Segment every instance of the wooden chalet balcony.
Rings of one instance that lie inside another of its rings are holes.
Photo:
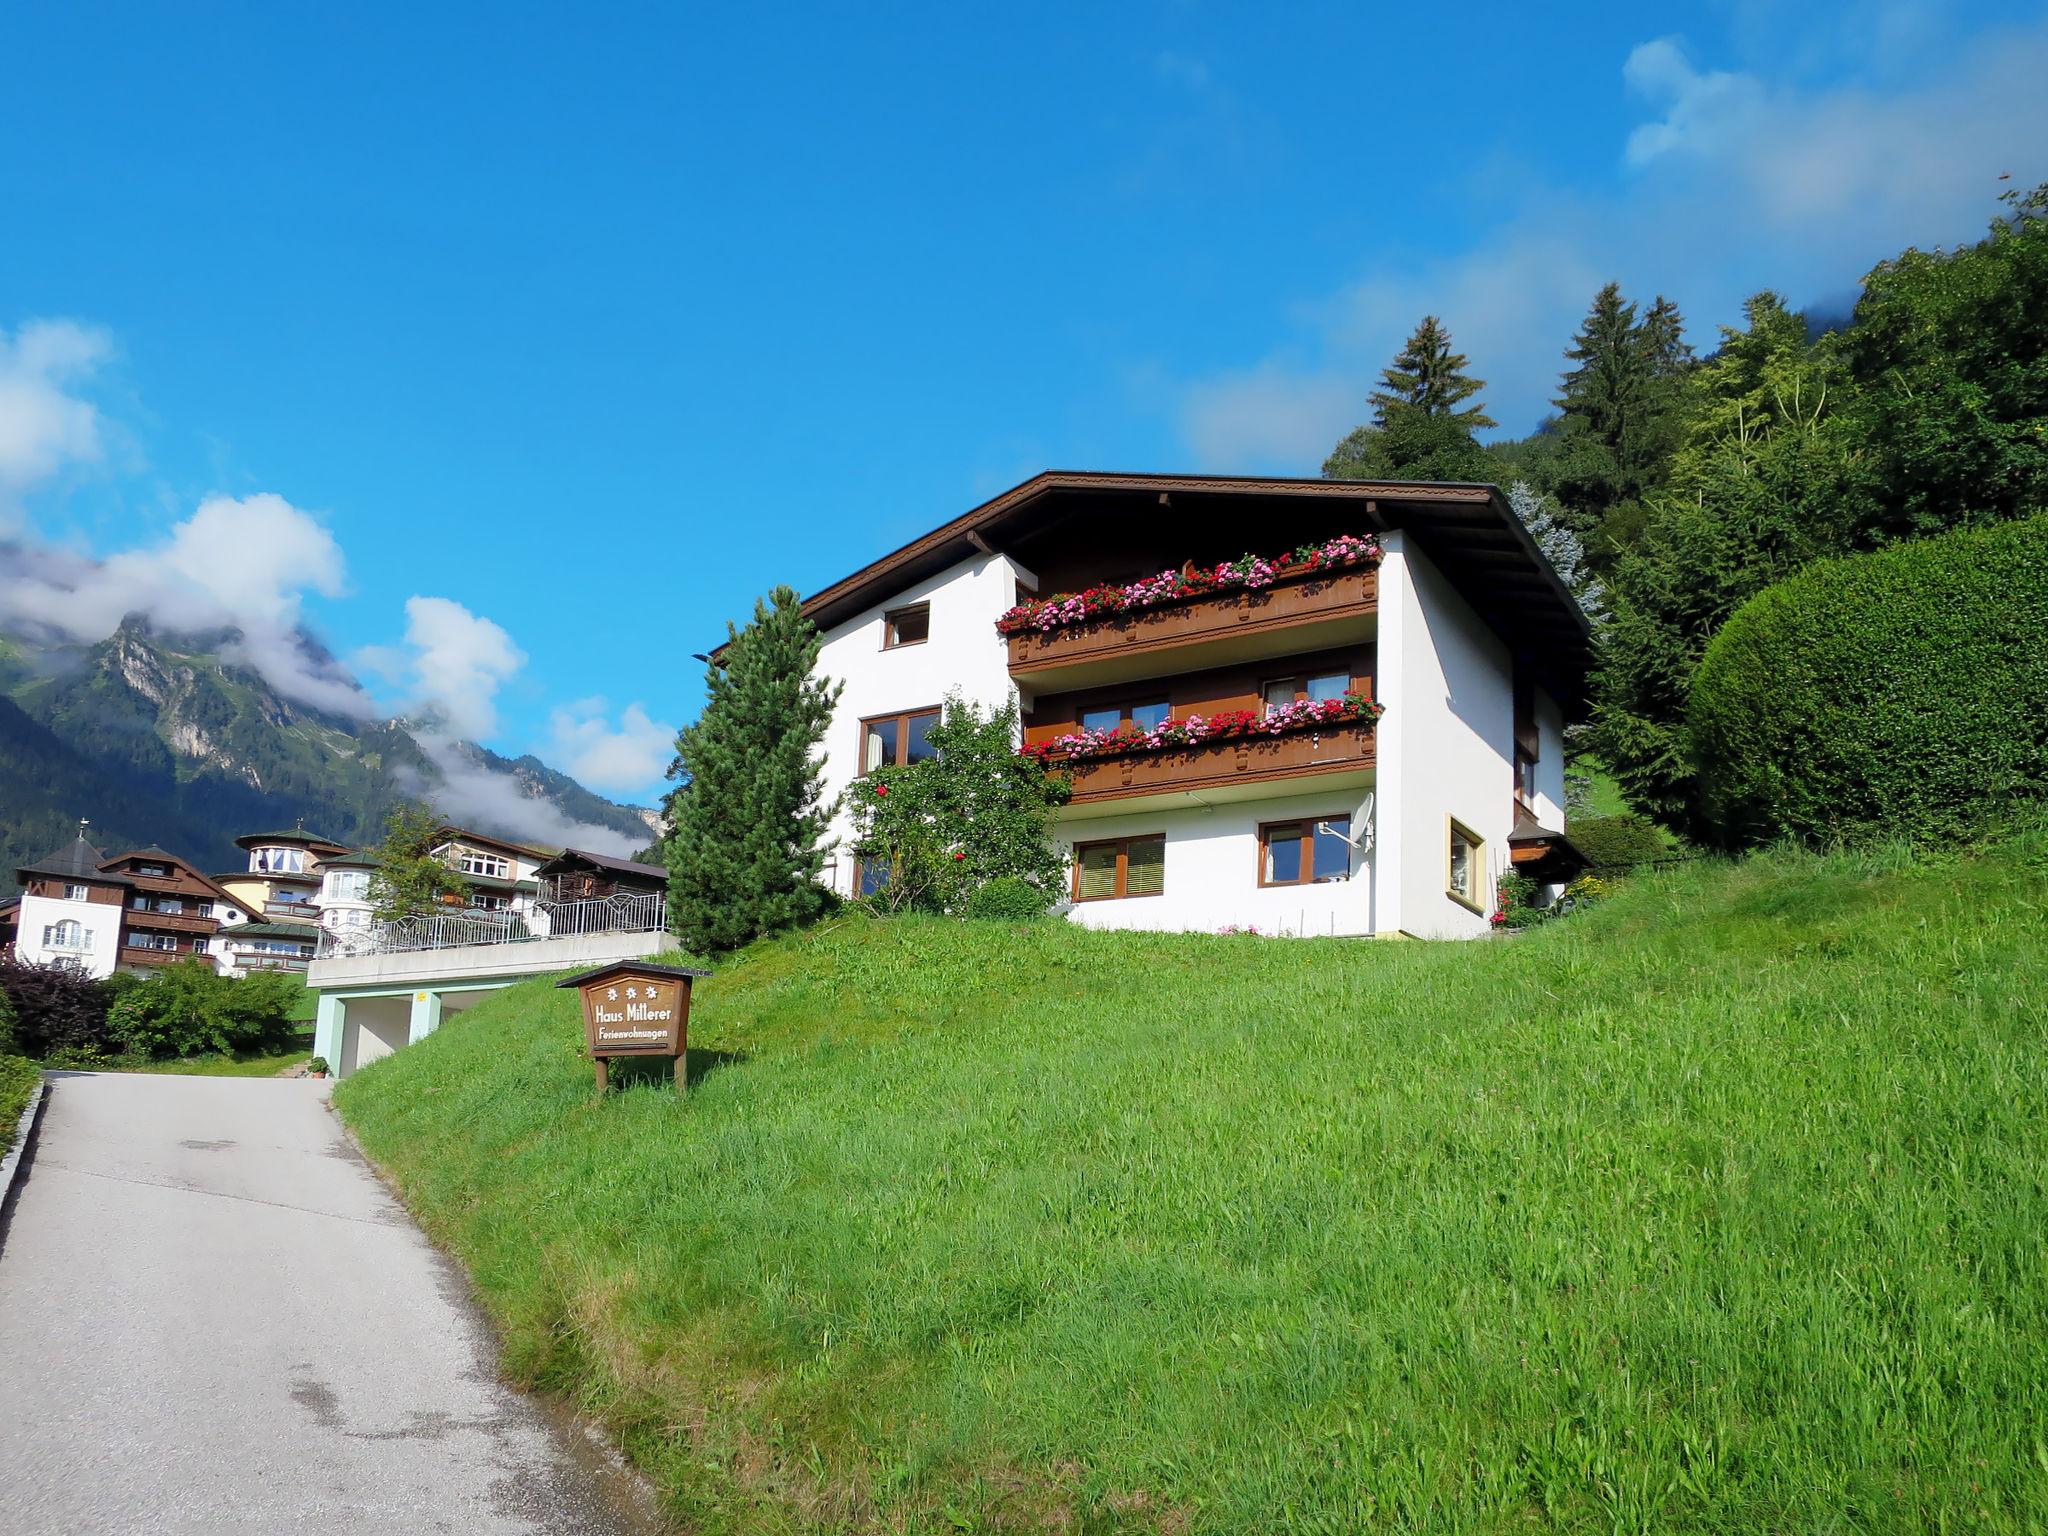
[[[163,932],[193,935],[210,935],[218,931],[220,925],[217,919],[188,911],[183,913],[170,913],[129,908],[125,910],[126,927],[132,930]]]
[[[1254,798],[1284,792],[1286,779],[1312,778],[1305,789],[1367,783],[1375,764],[1376,727],[1372,722],[1352,721],[1283,735],[1226,738],[1190,746],[1050,762],[1049,767],[1069,774],[1073,789],[1067,816],[1111,813],[1132,808],[1114,803],[1142,796],[1178,796],[1183,804]]]
[[[1029,631],[1007,637],[1009,675],[1035,688],[1069,689],[1357,643],[1376,635],[1377,568],[1368,566],[1280,576],[1271,586],[1256,590],[1233,590],[1131,613],[1113,615],[1044,632]]]

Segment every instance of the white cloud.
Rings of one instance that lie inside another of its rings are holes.
[[[615,729],[608,721],[606,700],[588,697],[554,710],[551,721],[553,745],[551,755],[563,770],[590,787],[614,791],[638,791],[661,780],[674,754],[676,726],[652,719],[639,701],[627,704]]]
[[[1596,288],[1610,279],[1643,302],[1662,292],[1681,303],[1695,345],[1711,350],[1715,324],[1736,322],[1748,293],[1773,286],[1796,304],[1841,298],[1873,263],[1904,248],[1975,239],[1995,214],[2000,172],[2027,187],[2048,175],[2048,23],[1986,38],[1944,62],[1932,59],[1883,93],[1853,82],[1815,90],[1697,66],[1676,38],[1649,40],[1628,55],[1621,79],[1654,113],[1616,151],[1631,173],[1625,190],[1600,195],[1533,187],[1464,250],[1439,259],[1367,267],[1353,283],[1304,309],[1293,334],[1264,358],[1184,383],[1176,398],[1181,437],[1201,466],[1312,472],[1341,433],[1364,418],[1373,381],[1424,313],[1441,315],[1482,379],[1489,409],[1510,435],[1528,432],[1548,409],[1566,346]],[[1914,35],[1903,12],[1898,35]]]
[[[357,661],[406,684],[410,707],[426,711],[463,736],[475,739],[493,735],[497,726],[496,696],[502,685],[525,665],[527,658],[502,627],[448,598],[414,595],[406,601],[407,624],[404,649],[376,647],[358,653]]]
[[[21,495],[70,464],[98,460],[103,450],[100,418],[94,405],[72,391],[88,379],[111,349],[106,332],[65,320],[35,320],[22,325],[12,340],[0,330],[0,532],[19,527]]]
[[[606,827],[573,819],[552,803],[528,792],[519,778],[489,769],[450,733],[432,730],[415,732],[413,736],[439,773],[438,781],[412,786],[412,790],[450,819],[475,830],[539,844],[624,856],[652,841],[652,832],[637,840]]]
[[[212,496],[159,542],[96,561],[49,548],[16,547],[0,566],[0,623],[87,644],[104,640],[131,614],[143,616],[159,631],[176,634],[231,628],[240,634],[222,653],[253,670],[287,699],[358,718],[372,713],[370,701],[346,670],[307,641],[300,628],[305,593],[341,594],[346,568],[339,546],[317,519],[278,496],[266,493],[243,498]]]

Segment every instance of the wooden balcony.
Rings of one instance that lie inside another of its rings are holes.
[[[1209,741],[1193,747],[1088,758],[1049,765],[1070,775],[1072,791],[1068,817],[1134,809],[1117,803],[1137,797],[1177,797],[1185,805],[1262,797],[1289,791],[1289,780],[1308,779],[1303,789],[1366,784],[1375,765],[1376,728],[1371,722],[1351,722],[1277,737],[1255,736]]]
[[[1035,688],[1064,690],[1351,644],[1372,639],[1376,633],[1377,567],[1356,567],[1332,572],[1285,575],[1269,587],[1253,591],[1237,590],[1041,632],[1032,631],[1007,637],[1009,671],[1012,677]]]
[[[216,917],[202,916],[190,910],[180,913],[171,913],[130,908],[124,910],[126,928],[133,930],[163,932],[193,935],[210,935],[218,931],[220,925]]]

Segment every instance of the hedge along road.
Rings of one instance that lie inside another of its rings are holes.
[[[0,1251],[0,1521],[10,1536],[38,1533],[217,1531],[545,1533],[549,1536],[625,1536],[648,1527],[624,1478],[535,1404],[496,1380],[494,1343],[461,1282],[338,1131],[321,1082],[56,1073]]]

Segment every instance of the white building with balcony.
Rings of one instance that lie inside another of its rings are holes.
[[[1564,834],[1564,726],[1584,709],[1591,636],[1582,611],[1496,489],[1488,486],[1046,472],[808,597],[803,607],[824,635],[817,671],[845,685],[823,752],[826,796],[858,796],[869,773],[932,755],[928,734],[949,694],[985,708],[1019,700],[1023,748],[1072,783],[1056,827],[1070,864],[1062,905],[1071,920],[1094,927],[1455,938],[1486,933],[1508,870],[1551,884],[1572,874],[1578,858]],[[890,877],[886,860],[856,847],[843,808],[831,882],[845,895],[870,893]]]

